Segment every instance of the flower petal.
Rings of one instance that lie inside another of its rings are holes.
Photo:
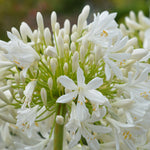
[[[87,88],[90,90],[92,89],[96,89],[99,88],[103,83],[103,79],[102,79],[98,77],[97,77],[93,79],[87,84]]]
[[[66,88],[71,90],[75,90],[77,87],[73,80],[68,77],[64,75],[65,76],[60,76],[58,79],[59,82]]]
[[[85,79],[83,71],[80,67],[78,67],[77,72],[77,82],[78,86],[79,86],[85,82]]]
[[[69,93],[68,93],[59,97],[56,102],[59,103],[66,103],[72,100],[77,97],[77,92],[71,92]]]
[[[100,91],[94,90],[89,90],[85,93],[84,93],[86,98],[90,100],[92,102],[94,102],[101,105],[108,102],[108,99],[99,92]]]

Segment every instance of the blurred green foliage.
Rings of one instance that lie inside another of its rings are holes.
[[[32,22],[35,22],[36,12],[39,11],[43,13],[45,18],[49,18],[50,14],[50,12],[54,10],[64,19],[63,14],[66,18],[67,15],[72,16],[73,20],[75,15],[79,14],[82,8],[85,4],[89,4],[93,10],[90,11],[92,12],[106,10],[119,12],[118,13],[117,19],[119,20],[129,13],[130,10],[134,10],[136,12],[140,11],[138,10],[143,10],[145,14],[147,14],[148,15],[150,3],[150,0],[0,0],[0,39],[7,40],[6,31],[10,31],[12,26],[13,26],[19,29],[19,27],[22,21],[29,21],[29,25],[32,27],[36,26],[34,25],[36,24]]]

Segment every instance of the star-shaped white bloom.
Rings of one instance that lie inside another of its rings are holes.
[[[3,50],[5,54],[3,54],[6,58],[15,64],[23,70],[23,75],[26,76],[26,73],[29,67],[34,64],[34,63],[40,59],[39,55],[36,52],[33,48],[16,37],[16,36],[9,32],[7,32],[7,34],[10,40],[9,42],[0,41],[0,49],[2,52]]]
[[[85,97],[92,102],[102,105],[103,104],[108,104],[108,99],[104,96],[97,90],[94,90],[100,87],[103,83],[103,80],[101,78],[97,77],[93,79],[87,84],[85,84],[85,78],[83,72],[83,70],[79,67],[78,66],[77,73],[77,85],[75,84],[73,80],[68,77],[64,75],[65,76],[60,76],[58,79],[61,84],[66,88],[70,90],[72,90],[72,92],[68,93],[64,95],[63,95],[57,99],[57,103],[66,103],[72,100],[75,100],[78,95],[78,103],[80,103],[82,105],[85,101]]]
[[[82,136],[86,139],[87,143],[90,148],[90,149],[94,150],[98,150],[100,147],[100,145],[94,134],[99,133],[104,134],[102,133],[107,133],[111,132],[111,128],[98,125],[93,125],[94,122],[98,121],[98,119],[93,113],[91,117],[89,113],[85,114],[85,120],[80,121],[80,117],[77,112],[78,112],[77,107],[74,102],[73,104],[72,102],[72,109],[70,119],[68,123],[66,125],[67,130],[70,132],[71,136],[72,137],[70,142],[69,145],[70,148],[74,147],[78,143]],[[102,114],[99,118],[99,121],[103,116],[103,111]]]

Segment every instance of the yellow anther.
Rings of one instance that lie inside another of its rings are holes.
[[[38,126],[40,125],[36,122],[35,121],[35,126],[39,127]]]
[[[23,124],[22,122],[22,126],[25,126],[24,122]]]
[[[19,68],[24,69],[24,67],[22,66]]]
[[[150,91],[149,92],[150,94]]]
[[[96,108],[93,108],[93,111],[96,111]]]
[[[148,96],[149,95],[144,95],[144,98],[147,98]]]
[[[120,62],[120,66],[121,65],[124,63]]]
[[[108,35],[108,34],[104,29],[103,32],[102,31],[101,36],[103,36],[107,37]]]
[[[93,140],[91,137],[90,140]]]
[[[73,97],[73,100],[75,100],[75,97]]]
[[[13,61],[13,62],[19,65],[20,63],[18,61],[14,60]]]
[[[96,139],[96,137],[93,138]]]
[[[123,132],[123,137],[125,134],[125,132]]]
[[[130,133],[129,137],[131,140],[132,135]]]
[[[77,102],[80,103],[80,101]]]
[[[88,138],[89,140],[89,137]]]
[[[79,103],[82,105],[83,105],[83,102]]]
[[[124,62],[127,60],[123,59],[123,63]]]
[[[128,136],[129,132],[129,130],[127,133]]]
[[[146,94],[146,92],[143,93]]]
[[[85,103],[88,103],[88,100],[86,98]]]
[[[143,94],[144,93],[140,93],[141,97]]]
[[[138,118],[134,117],[135,120]]]
[[[123,137],[125,138],[123,139],[127,139],[127,135]]]

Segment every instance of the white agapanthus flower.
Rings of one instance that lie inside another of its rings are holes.
[[[26,76],[26,73],[28,69],[30,66],[35,64],[40,58],[36,51],[33,48],[16,37],[16,36],[9,32],[7,32],[7,34],[10,40],[11,41],[7,42],[0,41],[0,50],[5,52],[4,53],[3,55],[9,60],[15,64],[23,70],[23,75]]]
[[[97,133],[102,133],[100,134],[107,133],[111,132],[111,128],[98,125],[93,125],[92,123],[96,122],[98,120],[94,115],[90,117],[90,115],[88,112],[85,117],[85,118],[86,119],[81,121],[79,114],[77,117],[77,106],[76,108],[74,101],[72,104],[72,109],[71,116],[69,121],[66,125],[67,130],[69,130],[72,136],[72,138],[69,145],[70,147],[70,148],[74,146],[78,143],[81,138],[81,135],[85,138],[90,148],[94,150],[98,150],[100,147],[100,146],[94,134]],[[102,115],[99,119],[103,117]]]
[[[61,84],[66,88],[70,90],[72,90],[73,91],[62,96],[57,99],[57,103],[66,103],[72,100],[75,100],[77,96],[79,96],[78,100],[82,105],[85,101],[85,99],[86,97],[89,101],[94,102],[100,104],[105,104],[109,103],[107,98],[101,94],[98,90],[95,89],[99,88],[103,83],[103,80],[101,78],[97,77],[93,79],[87,84],[85,84],[85,79],[83,71],[80,67],[78,67],[77,72],[77,85],[75,84],[73,80],[68,77],[64,75],[65,76],[60,76],[58,79]]]

